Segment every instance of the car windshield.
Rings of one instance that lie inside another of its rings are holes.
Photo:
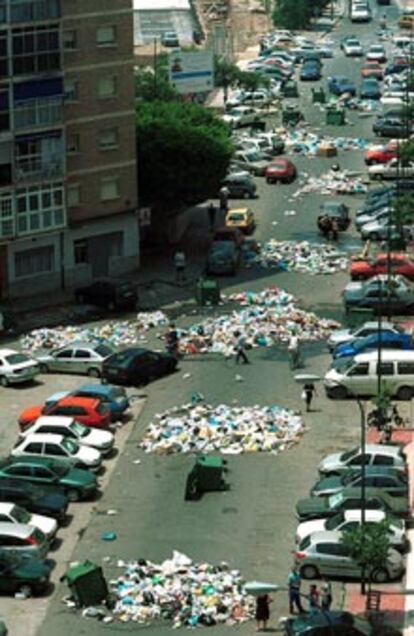
[[[345,519],[344,513],[343,512],[339,512],[339,513],[330,518],[327,519],[325,525],[325,530],[335,530]]]
[[[346,44],[349,46],[355,46],[359,47],[360,45],[359,41],[355,39],[356,40],[350,40],[352,39],[348,40]]]
[[[76,421],[74,421],[70,423],[69,429],[74,432],[76,436],[81,438],[87,436],[90,432],[88,428],[80,423]]]
[[[374,45],[370,47],[370,52],[373,53],[383,53],[384,50],[382,46],[380,45]]]
[[[358,479],[359,475],[355,474],[353,471],[348,474],[349,475],[344,475],[342,478],[341,482],[343,486],[348,486],[357,479]]]
[[[346,357],[342,358],[334,359],[331,365],[331,368],[343,374],[347,374],[345,373],[351,368],[352,368],[355,362],[353,357]]]
[[[359,448],[357,447],[358,448],[354,448],[341,454],[340,457],[341,462],[346,462],[349,460],[359,452]]]
[[[11,513],[16,522],[26,524],[28,524],[30,520],[31,515],[24,509],[18,506],[14,506]]]
[[[245,217],[244,214],[240,213],[233,213],[229,215],[228,216],[228,220],[233,221],[243,221]]]
[[[66,450],[71,454],[76,454],[79,450],[79,446],[76,442],[71,439],[65,437],[62,441],[62,447]]]
[[[329,496],[329,499],[328,497],[329,506],[331,509],[337,507],[344,499],[343,494],[340,492]]]
[[[29,359],[25,354],[21,353],[14,353],[16,354],[11,354],[5,357],[6,362],[11,365],[27,362],[29,361]]]
[[[256,161],[260,161],[262,157],[261,156],[258,151],[248,151],[250,152],[246,152],[245,155],[246,160],[251,162]]]
[[[112,354],[114,351],[112,348],[107,345],[103,344],[99,344],[99,345],[95,347],[95,351],[102,357],[106,357]]]

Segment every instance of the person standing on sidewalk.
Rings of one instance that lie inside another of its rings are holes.
[[[216,210],[216,206],[212,203],[211,202],[208,208],[208,214],[210,229],[210,231],[213,231],[215,226]]]
[[[288,585],[289,603],[289,612],[293,615],[294,611],[295,606],[300,614],[304,612],[301,602],[300,588],[301,584],[301,578],[296,566],[294,566],[288,576],[288,580],[287,581]]]
[[[293,333],[290,337],[288,344],[288,349],[290,361],[290,368],[293,370],[299,367],[299,342],[298,337]]]
[[[309,412],[311,411],[311,405],[314,395],[316,395],[316,389],[313,383],[312,382],[308,382],[304,384],[302,393],[306,404],[306,411]]]
[[[186,256],[183,250],[179,248],[176,252],[174,256],[174,262],[176,274],[176,282],[179,283],[186,281],[185,280]]]
[[[219,194],[220,208],[221,212],[226,213],[228,209],[228,198],[230,193],[228,187],[224,186],[220,189]]]
[[[324,577],[322,577],[321,592],[320,591],[321,601],[321,608],[325,611],[329,611],[333,600],[332,590],[332,586],[330,581]]]
[[[256,603],[255,616],[257,623],[257,631],[263,630],[264,631],[266,630],[268,621],[270,616],[270,610],[269,605],[271,600],[268,594],[262,594],[256,597]]]

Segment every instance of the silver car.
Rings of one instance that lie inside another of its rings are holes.
[[[379,321],[368,321],[354,329],[338,329],[332,333],[327,342],[329,351],[333,352],[336,346],[346,343],[350,343],[366,337],[378,332],[380,327]],[[383,320],[381,323],[382,332],[386,331],[388,333],[402,333],[402,330],[391,323]]]
[[[395,446],[380,444],[367,444],[365,448],[365,466],[377,466],[390,467],[405,472],[407,471],[406,460],[403,452],[399,446]],[[360,467],[362,463],[361,447],[355,447],[347,451],[340,453],[331,454],[323,458],[320,463],[318,469],[321,474],[328,475],[340,475],[347,470]]]
[[[302,540],[295,554],[295,563],[299,570],[301,577],[305,579],[313,579],[323,577],[354,578],[359,579],[361,575],[361,567],[350,556],[347,548],[342,541],[342,533],[337,531],[324,531],[311,534]],[[401,554],[391,547],[388,552],[387,559],[383,566],[372,571],[371,576],[373,582],[382,583],[399,578],[404,573],[404,563]]]
[[[49,543],[42,531],[34,526],[18,523],[0,522],[0,553],[3,552],[9,555],[16,555],[29,556],[41,558],[45,558],[49,549]]]
[[[92,377],[101,377],[103,361],[117,351],[108,343],[73,342],[66,346],[38,356],[37,359],[42,373],[55,372],[81,374],[85,374]]]

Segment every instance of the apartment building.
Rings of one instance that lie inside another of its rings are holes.
[[[101,276],[122,274],[137,268],[139,257],[133,67],[133,22],[131,0],[0,0],[0,298],[9,298],[72,287]]]

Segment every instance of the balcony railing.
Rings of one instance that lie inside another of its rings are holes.
[[[59,98],[43,98],[30,101],[16,106],[14,110],[14,126],[15,130],[23,130],[28,128],[32,129],[38,127],[45,127],[62,123],[63,119],[62,108],[62,100]]]
[[[21,158],[16,161],[15,177],[17,182],[19,183],[35,181],[45,181],[62,178],[64,173],[64,165],[62,160],[55,160],[47,163],[43,160],[39,158]]]

